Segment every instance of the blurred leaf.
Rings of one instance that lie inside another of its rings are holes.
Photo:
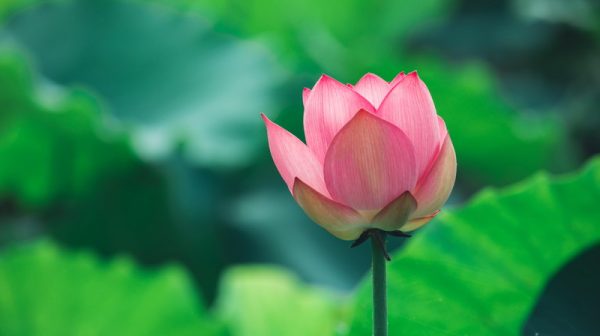
[[[88,335],[222,335],[220,324],[209,321],[193,287],[182,270],[173,266],[157,271],[148,272],[138,269],[130,260],[121,258],[108,262],[100,261],[90,254],[62,251],[47,240],[8,248],[0,254],[0,334],[9,336]]]
[[[550,116],[524,116],[508,104],[498,93],[498,86],[488,68],[481,64],[473,63],[456,68],[451,68],[439,60],[422,58],[414,61],[415,66],[431,91],[438,113],[444,118],[455,145],[460,168],[459,173],[465,182],[477,185],[502,185],[520,180],[541,169],[563,170],[572,163],[565,150],[565,130],[557,118]]]
[[[89,192],[73,200],[61,202],[54,216],[47,219],[53,237],[70,246],[93,248],[103,255],[111,256],[117,253],[125,253],[135,256],[136,260],[146,264],[155,265],[174,260],[183,263],[191,271],[209,301],[214,296],[218,275],[226,262],[218,229],[222,223],[216,220],[217,204],[223,201],[210,183],[199,178],[210,179],[198,173],[195,178],[187,177],[188,172],[177,172],[179,167],[168,167],[161,172],[155,167],[139,163],[120,174],[104,181]],[[193,189],[194,194],[181,194],[180,188]],[[175,177],[166,175],[185,175]],[[211,193],[208,198],[204,193]],[[170,162],[174,166],[178,163]]]
[[[232,335],[239,336],[278,336],[333,335],[340,317],[340,311],[336,308],[334,297],[329,293],[302,285],[294,276],[284,270],[272,267],[262,266],[245,266],[231,269],[225,274],[221,284],[220,295],[217,305],[219,315],[229,324]]]
[[[412,33],[445,17],[455,2],[454,0],[425,0],[413,2],[387,0],[374,2],[355,0],[339,2],[325,2],[317,0],[298,0],[282,2],[275,0],[259,0],[250,2],[241,0],[178,0],[174,1],[154,0],[140,0],[147,2],[160,2],[183,8],[191,12],[201,12],[211,16],[216,24],[237,35],[246,37],[267,36],[273,41],[273,47],[287,62],[290,66],[298,71],[309,71],[315,74],[323,70],[332,75],[342,78],[357,78],[368,71],[393,76],[398,59],[398,54],[403,55],[407,46],[407,41]]]
[[[580,28],[589,29],[599,28],[600,8],[598,2],[591,0],[564,1],[556,0],[511,0],[510,2],[515,12],[520,15],[529,19],[533,19],[544,20],[552,22],[559,22],[569,24]]]
[[[405,249],[395,255],[389,266],[390,335],[518,335],[548,280],[563,265],[585,249],[597,243],[600,238],[600,217],[597,208],[600,197],[600,158],[596,157],[581,173],[553,180],[543,174],[503,191],[488,190],[481,193],[463,208],[446,212],[412,239]],[[365,283],[358,293],[350,335],[369,335],[371,322],[370,286]]]
[[[0,158],[0,204],[2,211],[0,218],[0,243],[11,238],[34,236],[44,232],[70,246],[93,248],[102,254],[127,253],[135,256],[139,262],[154,264],[175,259],[186,264],[197,278],[209,299],[213,296],[219,272],[223,264],[217,237],[214,205],[218,200],[209,176],[199,173],[190,178],[172,177],[178,173],[168,166],[157,168],[144,163],[135,156],[129,145],[127,134],[113,130],[115,125],[107,122],[102,114],[103,106],[82,90],[68,90],[44,81],[30,73],[30,68],[22,54],[0,48]],[[196,193],[180,195],[183,187]],[[176,166],[178,162],[170,162],[170,166]]]
[[[176,12],[164,5],[143,4],[133,1],[71,1],[64,3],[52,3],[30,8],[13,16],[5,28],[10,38],[27,49],[45,76],[63,85],[83,84],[101,95],[106,101],[110,112],[133,129],[135,147],[142,156],[155,159],[164,158],[181,148],[187,159],[204,165],[234,167],[248,164],[265,143],[259,111],[275,111],[274,91],[283,77],[276,60],[258,41],[243,41],[213,32],[200,15],[188,15]]]
[[[102,178],[117,173],[135,161],[124,136],[109,132],[101,125],[98,103],[82,91],[62,91],[59,87],[39,85],[32,76],[21,55],[4,50],[0,54],[0,105],[3,109],[0,113],[0,156],[3,162],[0,166],[0,197],[15,197],[19,203],[29,206],[38,206],[45,205],[59,196],[68,197],[76,197],[86,192]]]
[[[40,0],[4,0],[0,2],[0,22],[4,20],[15,12],[32,4],[40,2]]]

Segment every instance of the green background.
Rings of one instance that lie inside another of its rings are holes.
[[[322,72],[351,84],[370,71],[390,80],[399,72],[417,70],[429,88],[439,114],[445,119],[457,152],[458,176],[454,192],[442,214],[408,240],[390,239],[393,260],[389,265],[390,334],[396,335],[600,335],[599,244],[600,159],[593,156],[600,151],[600,7],[594,1],[498,0],[347,1],[343,2],[254,0],[0,0],[0,335],[370,335],[369,250],[367,246],[351,249],[310,221],[293,200],[270,159],[261,112],[302,138],[302,87],[312,87]]]

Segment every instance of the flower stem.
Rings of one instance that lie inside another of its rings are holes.
[[[372,257],[373,293],[373,336],[388,336],[387,308],[386,287],[387,286],[386,279],[385,233],[377,230],[371,233]]]

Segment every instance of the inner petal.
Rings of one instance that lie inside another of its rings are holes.
[[[326,186],[334,199],[357,210],[367,210],[380,209],[405,191],[410,190],[415,186],[417,177],[413,146],[408,138],[399,128],[362,109],[343,127],[333,140],[325,158],[324,167],[324,175]]]

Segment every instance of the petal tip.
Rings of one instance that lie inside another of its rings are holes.
[[[318,87],[323,87],[321,86],[328,87],[333,86],[346,88],[347,86],[334,78],[326,74],[321,74],[321,75],[315,84],[311,91],[311,93],[316,90],[317,90]]]
[[[403,80],[406,76],[404,72],[405,71],[402,71],[398,73],[390,82],[391,87],[393,87]]]
[[[405,76],[405,78],[409,79],[413,79],[414,80],[419,79],[419,76],[417,70],[414,70],[412,71]]]
[[[264,123],[267,128],[268,129],[275,125],[274,122],[267,117],[266,114],[265,114],[261,112],[260,115],[260,116]]]
[[[306,106],[307,103],[311,93],[311,91],[310,89],[305,87],[302,92],[302,96],[303,104]]]
[[[294,177],[292,184],[292,195],[294,196],[296,195],[299,188],[302,187],[306,186],[306,184],[301,180],[297,177]]]
[[[389,231],[399,230],[407,223],[411,216],[417,208],[418,204],[416,198],[412,195],[410,191],[405,191],[391,201],[373,217],[371,221],[377,228]]]
[[[386,121],[380,118],[374,114],[365,109],[360,109],[348,122],[344,127],[345,127],[350,124],[351,121],[355,121],[359,119],[363,119],[365,118],[377,120],[379,122],[383,122],[387,123]]]
[[[378,80],[384,81],[381,77],[376,74],[369,72],[365,74],[357,81],[357,84],[362,81],[366,79],[371,78]]]
[[[440,210],[438,210],[434,212],[433,213],[426,216],[412,219],[402,228],[403,232],[408,232],[413,231],[423,226],[428,223],[440,213]]]
[[[362,117],[374,117],[376,116],[365,109],[360,109],[355,115],[353,118]]]
[[[315,85],[315,86],[320,83],[323,82],[328,82],[332,81],[337,82],[334,78],[326,74],[321,74]]]

